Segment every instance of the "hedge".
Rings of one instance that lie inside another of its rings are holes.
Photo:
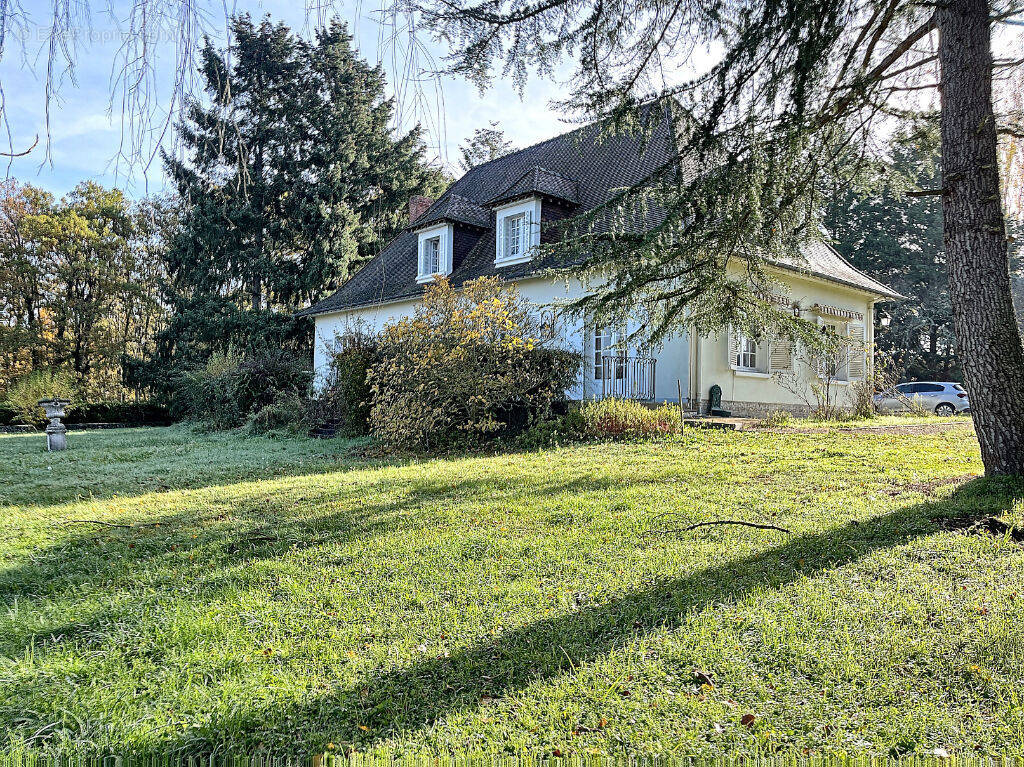
[[[173,422],[168,407],[162,404],[149,401],[131,402],[102,402],[75,403],[62,422],[70,426],[86,423],[120,423],[128,425],[167,425]]]

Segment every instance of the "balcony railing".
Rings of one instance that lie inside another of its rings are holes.
[[[621,355],[609,355],[601,357],[600,398],[614,398],[644,401],[653,400],[655,396],[655,376],[656,360],[652,357],[633,357]]]

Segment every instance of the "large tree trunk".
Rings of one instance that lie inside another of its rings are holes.
[[[937,9],[940,36],[942,161],[945,192],[943,199],[945,244],[956,335],[986,474],[1024,474],[1024,349],[1015,321],[1009,273],[1008,250],[998,177],[996,129],[992,104],[992,63],[989,10],[986,0],[950,0]]]

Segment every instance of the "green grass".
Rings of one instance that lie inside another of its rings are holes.
[[[40,435],[0,436],[0,734],[12,745],[100,752],[280,751],[301,754],[328,749],[386,754],[527,751],[536,755],[923,752],[1024,755],[1024,549],[1007,538],[956,531],[948,522],[996,514],[1020,522],[1024,487],[981,479],[976,442],[967,424],[946,433],[925,435],[731,433],[699,430],[662,442],[591,444],[530,453],[370,463],[354,458],[347,443],[200,435],[183,428],[69,434],[69,452],[46,455]],[[732,517],[789,527],[791,534],[725,526],[689,533],[657,532],[689,522]],[[713,686],[699,686],[693,671],[711,674]]]

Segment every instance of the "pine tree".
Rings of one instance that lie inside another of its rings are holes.
[[[907,196],[912,189],[932,188],[939,184],[938,149],[932,135],[917,132],[894,138],[891,157],[878,164],[873,181],[864,191],[848,188],[836,189],[829,199],[824,220],[839,252],[858,268],[907,297],[905,301],[895,302],[884,308],[891,321],[888,327],[875,326],[875,339],[879,352],[894,362],[895,372],[903,378],[922,380],[959,380],[961,374],[946,271],[941,200],[934,196]]]
[[[417,128],[396,139],[392,134],[393,103],[385,97],[385,80],[379,67],[370,67],[356,56],[344,25],[335,22],[309,42],[295,37],[286,26],[241,16],[233,20],[231,51],[219,51],[208,41],[202,52],[206,101],[192,101],[187,118],[177,127],[185,157],[165,156],[165,164],[180,197],[180,226],[167,255],[167,297],[173,313],[159,344],[160,363],[202,361],[211,351],[283,343],[309,343],[309,323],[292,320],[291,312],[339,286],[361,259],[368,257],[401,227],[410,195],[436,193],[441,176],[424,163],[424,146]]]

